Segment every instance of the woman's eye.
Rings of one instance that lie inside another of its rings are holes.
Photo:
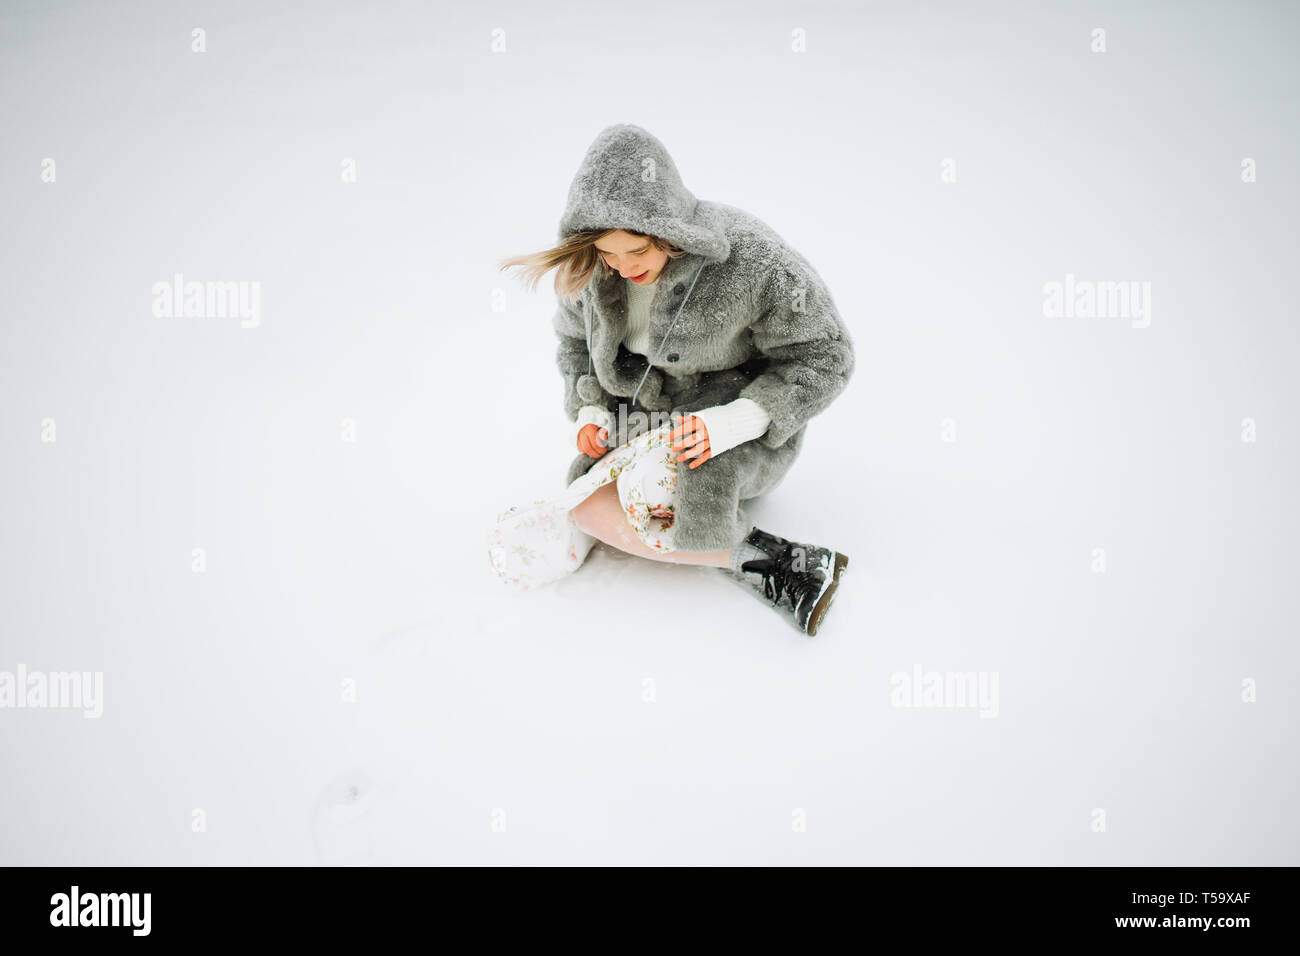
[[[607,265],[613,265],[612,261],[608,258],[608,254],[602,254],[602,256]],[[645,254],[649,250],[642,250],[635,253],[629,254],[635,257]]]

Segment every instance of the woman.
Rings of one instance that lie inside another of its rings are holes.
[[[806,424],[846,387],[855,365],[851,338],[819,274],[766,224],[740,209],[697,199],[684,185],[664,145],[638,125],[618,124],[604,129],[591,145],[571,185],[556,248],[503,262],[521,268],[531,287],[553,267],[560,305],[553,322],[558,338],[556,360],[564,382],[564,408],[575,425],[578,454],[566,472],[570,485],[616,448],[623,453],[636,441],[635,465],[589,495],[572,512],[581,530],[620,550],[662,561],[713,566],[760,591],[805,634],[816,634],[849,559],[829,548],[795,543],[752,526],[743,505],[777,486],[799,453]],[[661,527],[650,530],[645,515],[660,519]]]

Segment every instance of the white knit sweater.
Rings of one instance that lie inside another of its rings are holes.
[[[711,456],[717,456],[741,443],[761,436],[770,425],[770,417],[761,406],[748,398],[739,398],[727,404],[711,407],[691,413],[702,421],[707,432]],[[648,357],[653,347],[649,340],[649,310],[657,282],[644,285],[626,280],[628,296],[628,328],[622,342],[632,352]],[[613,433],[614,417],[606,408],[587,404],[579,409],[575,429],[575,441],[578,432],[588,424],[596,424],[608,433]]]

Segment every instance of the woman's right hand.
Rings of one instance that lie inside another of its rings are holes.
[[[595,424],[587,424],[578,432],[577,445],[580,451],[592,458],[600,458],[609,450],[603,445],[608,436],[607,430]]]

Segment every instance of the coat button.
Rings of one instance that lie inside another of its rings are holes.
[[[678,282],[673,288],[674,294],[682,294],[684,291],[684,285]]]
[[[678,361],[680,356],[677,352],[671,353],[667,356],[667,361],[672,362]]]

